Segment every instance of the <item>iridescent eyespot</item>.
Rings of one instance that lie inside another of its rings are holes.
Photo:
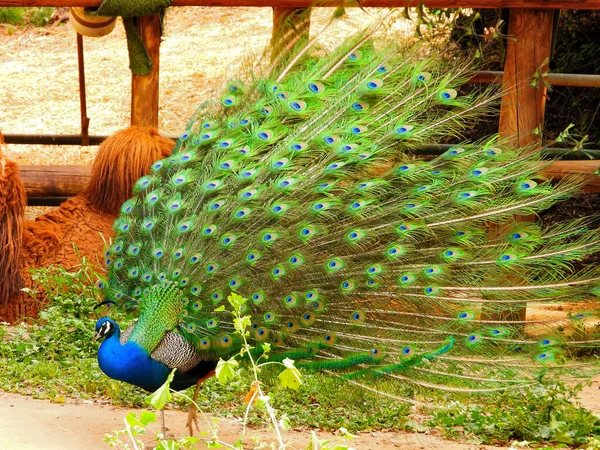
[[[353,109],[358,112],[362,112],[368,110],[369,108],[369,104],[365,102],[356,102],[351,105],[352,109]]]
[[[341,282],[341,289],[345,291],[349,291],[353,289],[354,287],[355,286],[353,281],[348,280]]]
[[[307,107],[307,103],[303,101],[299,100],[293,100],[295,101],[290,101],[288,104],[291,109],[295,111],[300,112],[304,111]]]
[[[286,273],[284,268],[279,266],[279,267],[274,268],[271,272],[271,274],[274,278],[278,278],[282,276]]]
[[[366,273],[368,276],[372,276],[380,274],[383,270],[381,266],[377,265],[372,265],[366,269]]]
[[[233,244],[235,242],[236,238],[236,236],[232,234],[228,234],[228,235],[223,236],[221,240],[221,244],[225,246],[229,246]]]
[[[190,292],[194,295],[195,295],[199,294],[202,290],[202,286],[198,285],[195,285],[191,287]]]
[[[352,313],[351,318],[352,322],[357,324],[362,323],[363,323],[365,319],[365,315],[364,312],[360,311],[356,311]]]
[[[364,86],[365,86],[367,90],[371,90],[371,91],[380,89],[383,85],[383,81],[378,79],[374,79],[366,82]]]
[[[206,236],[210,236],[211,235],[216,231],[217,227],[216,225],[209,225],[205,227],[204,227],[202,231],[202,234]]]
[[[236,102],[236,97],[232,95],[231,95],[223,98],[222,101],[223,106],[228,107],[229,107],[233,106]]]
[[[328,270],[338,270],[342,268],[344,266],[343,265],[342,261],[336,258],[327,262],[326,266]]]
[[[243,208],[234,212],[234,218],[238,219],[242,219],[247,217],[250,214],[251,210],[252,209],[247,208]]]
[[[291,264],[294,266],[297,266],[303,263],[304,262],[304,258],[300,255],[294,255],[290,257],[289,262]]]
[[[264,340],[268,338],[269,330],[264,327],[259,327],[261,328],[257,328],[255,332],[255,336],[257,340]]]
[[[316,317],[313,313],[307,312],[302,315],[300,320],[303,325],[306,326],[311,326],[316,321]]]
[[[246,257],[246,261],[250,262],[252,263],[257,261],[261,257],[260,253],[259,253],[251,252],[253,253],[249,253]]]
[[[261,130],[256,133],[256,136],[260,139],[264,141],[267,141],[273,138],[274,134],[271,130]]]
[[[395,127],[394,134],[397,136],[403,136],[409,134],[414,128],[414,126],[410,125],[398,125]]]
[[[318,296],[317,292],[313,290],[309,291],[308,290],[305,294],[305,299],[308,300],[314,300],[319,297]]]
[[[401,276],[400,275],[399,282],[402,284],[408,284],[414,281],[415,279],[414,275],[410,274],[405,274]]]
[[[358,50],[357,50],[352,53],[348,55],[348,60],[352,61],[356,61],[360,59],[362,55],[362,53]]]
[[[285,168],[289,161],[289,159],[287,158],[280,158],[272,163],[272,168],[276,170]]]
[[[425,83],[429,81],[432,77],[431,73],[427,72],[421,72],[414,75],[414,81],[422,83]]]
[[[439,267],[435,266],[432,266],[425,269],[424,268],[424,273],[429,276],[434,275],[436,275],[442,273],[442,271]]]
[[[477,333],[474,333],[467,336],[466,341],[467,345],[471,345],[475,344],[479,342],[483,339],[483,336],[481,334]]]
[[[454,89],[447,89],[440,91],[438,94],[438,98],[443,101],[452,100],[456,98],[458,94],[456,90]]]
[[[312,82],[307,84],[309,91],[315,94],[320,94],[325,91],[325,87],[322,83],[316,82]]]
[[[409,357],[414,355],[415,353],[414,349],[411,347],[404,347],[401,351],[401,356],[405,357]]]
[[[224,335],[226,336],[221,337],[219,342],[221,346],[226,348],[227,347],[231,346],[233,342],[233,339],[228,335]]]
[[[286,306],[292,306],[296,305],[297,301],[297,297],[293,295],[289,295],[284,298],[284,302]]]

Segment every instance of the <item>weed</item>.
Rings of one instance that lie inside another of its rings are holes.
[[[39,27],[45,26],[49,24],[55,8],[51,7],[30,8],[20,7],[0,7],[0,24],[19,25],[26,25],[30,24]]]

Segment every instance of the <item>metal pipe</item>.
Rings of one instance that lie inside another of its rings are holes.
[[[28,134],[27,134],[4,134],[4,139],[6,144],[46,145],[81,145],[83,136],[79,134],[73,135]],[[89,145],[98,145],[110,136],[100,135],[88,135]]]
[[[584,152],[561,148],[546,148],[541,150],[542,157],[552,159],[558,158],[562,160],[600,160],[600,149],[586,149]],[[449,149],[461,144],[425,144],[413,150],[413,153],[417,155],[440,155]]]
[[[13,134],[4,134],[5,144],[51,145],[81,145],[82,135],[35,135]],[[542,155],[545,157],[560,158],[566,160],[596,159],[600,160],[600,149],[586,149],[585,152],[577,152],[570,149],[554,148],[547,148],[542,150]],[[414,154],[421,155],[439,155],[457,144],[425,144],[413,150]],[[90,145],[99,145],[110,136],[100,135],[88,135]],[[175,141],[179,137],[169,137]]]
[[[70,198],[68,197],[27,197],[27,206],[60,206],[64,202]]]

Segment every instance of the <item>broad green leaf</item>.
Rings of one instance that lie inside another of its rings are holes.
[[[238,311],[240,307],[244,305],[247,301],[247,299],[236,293],[232,293],[228,296],[227,301],[231,304],[235,311]]]
[[[298,369],[294,365],[294,361],[286,357],[282,362],[286,368],[286,369],[279,374],[279,378],[283,387],[295,390],[297,390],[302,383],[301,375]]]
[[[154,412],[148,411],[142,411],[140,414],[140,422],[145,426],[156,421],[156,415]]]
[[[169,375],[165,383],[157,390],[152,394],[146,398],[146,403],[150,405],[154,408],[158,410],[163,409],[166,403],[170,401],[172,397],[169,388],[174,376],[175,370],[177,369],[173,369]]]
[[[238,375],[237,368],[240,365],[234,356],[227,361],[220,359],[215,370],[216,374],[217,381],[222,384],[232,379]]]
[[[243,316],[245,317],[234,318],[233,322],[235,327],[236,331],[242,334],[243,334],[248,327],[252,325],[252,321],[250,316]]]

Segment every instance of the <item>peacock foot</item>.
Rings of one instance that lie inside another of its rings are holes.
[[[188,412],[187,427],[191,436],[193,436],[194,432],[193,428],[193,424],[195,424],[196,430],[200,432],[197,416],[197,408],[194,402],[190,402],[190,407]]]

